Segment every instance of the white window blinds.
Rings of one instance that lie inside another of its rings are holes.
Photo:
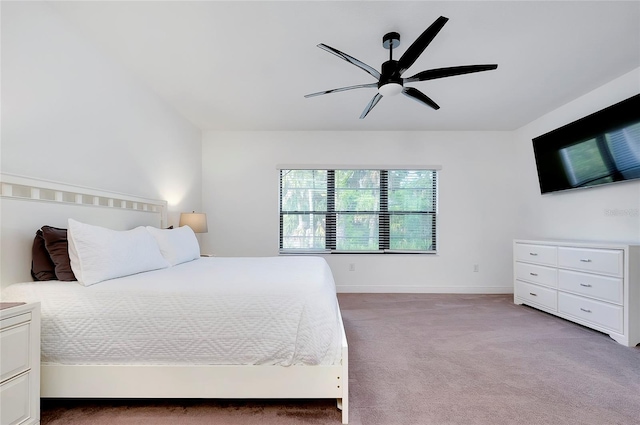
[[[319,252],[352,253],[436,252],[437,196],[437,171],[432,169],[302,169],[280,169],[280,253]]]

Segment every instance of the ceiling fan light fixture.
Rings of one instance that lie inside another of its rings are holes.
[[[383,96],[394,96],[402,92],[403,88],[403,85],[396,83],[390,82],[379,87],[378,92]]]

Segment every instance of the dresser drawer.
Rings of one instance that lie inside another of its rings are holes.
[[[623,274],[623,251],[611,249],[594,249],[566,247],[558,247],[558,263],[560,267],[564,267],[598,273],[621,277]]]
[[[515,269],[516,279],[527,281],[555,288],[557,287],[557,269],[543,266],[530,264],[526,263],[516,262]]]
[[[30,323],[26,323],[5,329],[0,332],[0,383],[6,379],[28,370],[30,367],[29,361],[30,357]]]
[[[557,291],[549,288],[516,280],[515,285],[515,295],[520,298],[528,302],[542,306],[557,312]]]
[[[557,247],[552,246],[516,243],[515,248],[516,261],[521,261],[545,265],[556,266],[557,264]]]
[[[25,373],[0,385],[0,397],[2,401],[2,409],[0,409],[0,424],[5,425],[11,425],[23,423],[31,416],[30,396],[30,378],[29,373]]]
[[[559,270],[558,275],[558,285],[559,289],[580,294],[618,304],[623,304],[623,279],[566,270]]]
[[[587,321],[613,331],[623,333],[623,307],[570,294],[558,292],[558,311],[563,314],[567,314]]]

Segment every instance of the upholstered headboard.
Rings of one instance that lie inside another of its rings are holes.
[[[68,219],[72,218],[82,222],[106,227],[117,230],[126,230],[143,225],[163,227],[167,224],[167,202],[61,183],[8,174],[0,174],[1,193],[0,200],[0,284],[2,289],[12,283],[30,281],[31,249],[36,231],[44,225],[66,228]]]

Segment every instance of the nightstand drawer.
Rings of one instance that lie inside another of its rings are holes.
[[[555,288],[557,287],[557,269],[548,267],[530,264],[526,263],[516,262],[515,269],[516,279],[517,279],[534,283]]]
[[[577,272],[566,270],[559,270],[558,279],[559,285],[559,289],[564,290],[618,304],[623,304],[623,279],[592,274]]]
[[[555,311],[557,310],[557,291],[549,288],[516,280],[515,285],[515,295],[520,298],[528,302],[542,306]]]
[[[544,265],[557,266],[557,247],[553,246],[526,244],[517,243],[515,246],[515,256],[517,261],[521,261]]]
[[[30,323],[23,324],[0,331],[0,383],[6,379],[28,370],[30,367],[29,361],[30,357]]]
[[[31,413],[30,399],[29,395],[30,389],[30,380],[29,373],[25,373],[0,385],[0,397],[2,401],[2,409],[0,409],[0,424],[5,425],[11,425],[23,423],[30,417]]]
[[[0,308],[0,425],[35,425],[40,423],[40,303],[2,302]]]
[[[558,292],[558,311],[587,321],[613,331],[623,333],[623,307],[594,300],[570,294]]]
[[[623,250],[596,249],[565,247],[558,247],[558,262],[559,266],[573,269],[605,274],[622,277],[623,273]]]
[[[9,327],[11,327],[21,323],[25,323],[31,321],[32,317],[31,313],[25,313],[18,315],[14,316],[5,318],[0,321],[0,330],[3,330]]]

